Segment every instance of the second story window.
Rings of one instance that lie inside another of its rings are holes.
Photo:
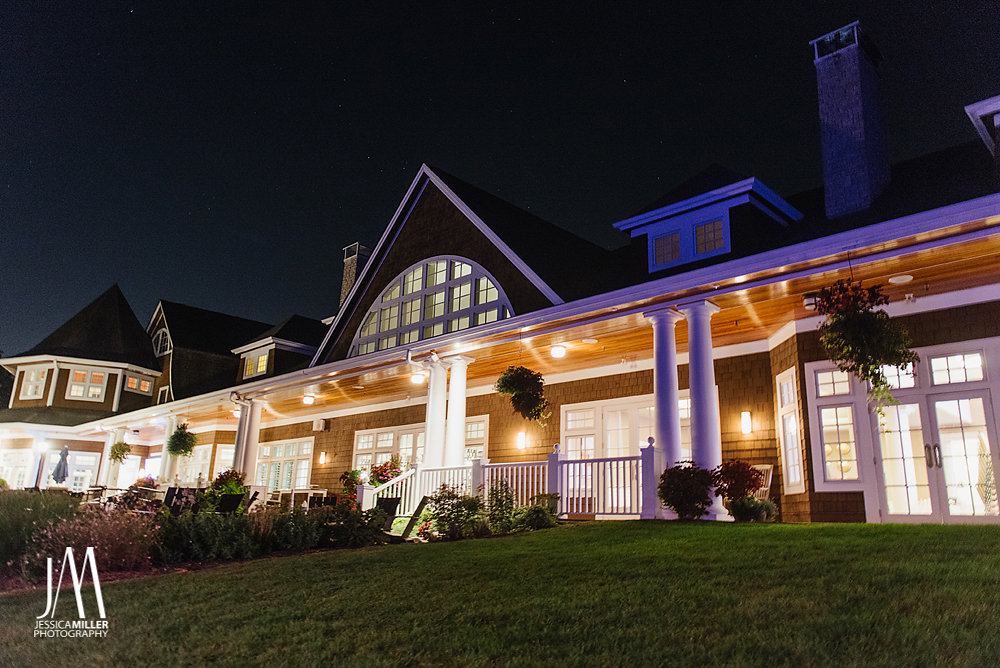
[[[70,399],[100,402],[104,400],[107,381],[107,372],[88,369],[72,368],[68,371],[70,375],[65,398]]]
[[[148,395],[152,394],[152,382],[150,379],[127,375],[125,382],[125,389],[129,391]]]
[[[695,231],[695,246],[696,254],[701,254],[710,252],[722,248],[724,244],[724,235],[723,222],[720,220],[717,220],[696,226]]]
[[[48,368],[28,368],[23,373],[19,396],[19,399],[24,400],[39,399],[43,397]]]
[[[157,357],[160,357],[170,352],[171,348],[169,334],[165,328],[160,328],[155,334],[152,340],[154,352]]]
[[[244,358],[243,367],[243,378],[248,378],[265,374],[267,371],[269,351],[251,353]]]

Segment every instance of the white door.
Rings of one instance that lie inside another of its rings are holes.
[[[881,480],[881,502],[884,519],[893,522],[994,523],[1000,521],[997,490],[998,446],[990,396],[987,390],[930,394],[924,397],[914,397],[898,406],[886,407],[879,425],[879,438],[876,457]]]

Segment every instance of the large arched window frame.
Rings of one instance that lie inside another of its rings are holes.
[[[358,356],[395,347],[409,345],[449,333],[456,332],[510,317],[512,313],[509,301],[494,277],[477,263],[459,256],[443,255],[426,259],[409,267],[391,281],[365,315],[351,345],[350,356]]]

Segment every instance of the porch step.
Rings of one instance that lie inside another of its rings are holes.
[[[592,513],[567,513],[563,519],[570,521],[592,521],[596,519],[596,514]]]

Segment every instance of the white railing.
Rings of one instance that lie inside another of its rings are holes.
[[[506,482],[513,493],[517,505],[528,505],[534,497],[547,492],[547,482],[546,471],[548,467],[546,460],[529,462],[486,464],[482,465],[484,494],[488,494],[489,490],[500,481]]]
[[[456,488],[459,493],[474,494],[478,491],[472,488],[472,465],[466,465],[457,467],[446,467],[420,468],[420,487],[423,495],[434,495],[442,485],[448,485]]]
[[[390,498],[397,497],[401,499],[399,506],[396,511],[396,515],[408,515],[414,505],[413,496],[416,469],[411,469],[371,490],[366,492],[363,504],[364,509],[375,507],[378,498]]]
[[[642,509],[641,456],[581,460],[559,460],[559,472],[560,514],[583,515],[640,515]]]

